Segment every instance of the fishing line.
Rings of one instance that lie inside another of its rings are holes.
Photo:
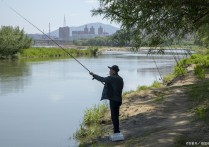
[[[158,72],[160,76],[160,80],[163,82],[162,74],[161,73],[158,67],[155,59],[153,55],[152,58],[154,62]],[[156,51],[156,48],[155,49]]]
[[[40,29],[32,23],[22,15],[18,12],[16,11],[18,10],[16,10],[3,0],[1,0],[7,7],[19,16],[30,24],[34,27],[40,32],[44,35],[50,40],[53,42],[61,49],[69,55],[76,61],[78,62],[76,63],[78,63],[89,72],[91,71],[86,67],[79,61],[71,54],[67,51],[60,45],[48,35],[45,33]]]

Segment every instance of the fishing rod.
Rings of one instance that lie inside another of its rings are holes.
[[[54,43],[61,49],[74,59],[78,63],[85,69],[89,72],[92,72],[85,66],[77,59],[71,54],[67,51],[59,44],[48,35],[45,33],[35,25],[31,22],[18,12],[16,11],[18,10],[16,10],[3,0],[1,0],[7,7],[19,16],[30,24],[34,27],[40,32],[44,35],[50,40]]]

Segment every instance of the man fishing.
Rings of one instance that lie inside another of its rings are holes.
[[[124,140],[124,137],[122,133],[120,133],[119,124],[119,110],[122,103],[122,92],[124,83],[122,78],[118,75],[119,69],[120,68],[116,65],[114,65],[111,67],[108,66],[109,70],[110,69],[108,77],[102,77],[97,75],[92,72],[89,72],[89,74],[93,76],[93,79],[95,79],[103,83],[105,83],[104,86],[102,94],[101,100],[107,99],[109,100],[111,115],[111,119],[113,124],[113,128],[114,134],[109,136],[112,141]]]

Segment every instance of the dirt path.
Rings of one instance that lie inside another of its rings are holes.
[[[125,141],[115,142],[105,141],[107,142],[98,142],[101,143],[105,146],[130,147],[138,147],[142,146],[147,147],[163,147],[174,146],[175,140],[182,134],[191,132],[194,127],[192,123],[193,115],[191,110],[193,103],[189,98],[186,93],[186,86],[182,87],[182,85],[192,84],[195,80],[188,77],[182,81],[176,81],[175,86],[165,87],[165,88],[149,90],[141,92],[133,93],[127,96],[127,97],[123,102],[120,113],[121,113],[120,123],[121,131],[124,135],[126,139]],[[111,123],[106,127],[110,129],[112,128]],[[186,147],[186,141],[185,144]]]

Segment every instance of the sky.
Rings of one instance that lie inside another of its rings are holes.
[[[64,22],[64,15],[66,20],[66,26],[72,27],[75,26],[80,26],[89,23],[101,22],[102,23],[111,25],[119,28],[121,26],[113,22],[111,24],[110,20],[104,19],[103,20],[103,16],[96,16],[92,17],[90,11],[94,8],[98,8],[99,4],[98,0],[0,0],[0,26],[11,26],[15,27],[18,26],[22,29],[28,34],[33,33],[41,33],[27,22],[11,10],[5,3],[9,5],[24,17],[36,26],[41,30],[48,32],[49,30],[49,22],[51,27],[51,32],[63,26]]]

